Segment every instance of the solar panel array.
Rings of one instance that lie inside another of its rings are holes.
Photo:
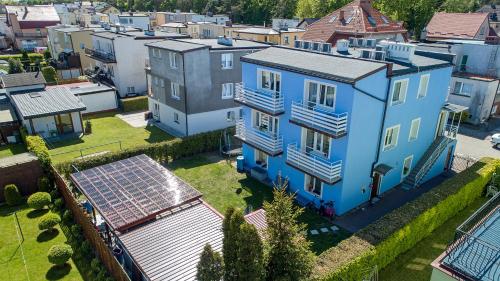
[[[123,231],[155,216],[160,213],[201,197],[201,193],[177,177],[171,172],[147,156],[141,155],[71,174],[71,178],[75,184],[84,194],[112,228],[119,231]]]

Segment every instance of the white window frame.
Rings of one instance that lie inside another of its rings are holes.
[[[257,71],[257,89],[266,91],[271,92],[280,93],[282,89],[282,76],[280,72],[275,71],[266,69],[258,68]],[[276,87],[277,83],[275,82],[277,81],[275,78],[274,83],[274,90],[272,90],[267,88],[263,88],[262,85],[262,74],[265,72],[271,73],[279,76],[279,89],[280,90],[276,91]]]
[[[304,83],[304,93],[303,100],[310,106],[312,106],[309,101],[309,95],[310,97],[309,88],[310,90],[309,84],[312,83],[318,84],[316,89],[317,91],[316,95],[317,99],[315,105],[328,110],[335,111],[336,104],[337,90],[337,86],[334,84],[325,83],[314,80],[306,79]],[[332,107],[326,105],[326,94],[325,96],[325,100],[323,101],[319,101],[320,97],[320,92],[321,86],[324,86],[334,88],[334,92],[333,103]]]
[[[159,84],[161,88],[164,88],[165,87],[165,83],[164,79],[160,79],[162,78],[158,79],[159,80]]]
[[[464,82],[465,81],[455,81],[454,85],[453,86],[453,92],[454,94],[463,96],[470,97],[472,96],[473,86],[473,84]],[[470,92],[465,92],[463,91],[464,87],[465,84],[470,85]],[[460,88],[458,92],[456,90],[457,87],[456,86],[457,83],[460,83]]]
[[[401,180],[403,180],[411,173],[413,162],[413,155],[412,155],[405,157],[402,163],[401,178]],[[405,164],[407,161],[408,159],[409,161],[409,166],[408,171],[405,175]]]
[[[385,131],[384,138],[383,142],[384,144],[383,150],[386,151],[393,149],[396,147],[397,147],[399,138],[400,128],[400,124],[387,128]],[[386,140],[388,136],[388,132],[391,130],[397,129],[397,132],[394,144],[386,144]]]
[[[180,100],[180,85],[178,83],[172,82],[171,83],[171,97],[175,99]]]
[[[222,99],[232,99],[234,95],[234,83],[223,83],[222,86]]]
[[[279,128],[280,124],[279,119],[278,117],[274,117],[268,114],[255,110],[252,109],[252,114],[251,119],[253,128],[262,132],[273,135],[278,135],[279,133]],[[268,118],[267,123],[269,123],[265,127],[261,125],[263,119],[264,120]]]
[[[131,94],[135,93],[135,87],[133,86],[127,86],[127,94]]]
[[[302,128],[302,132],[301,147],[303,147],[305,151],[314,155],[318,155],[320,156],[328,159],[330,156],[332,148],[332,138],[325,134],[320,133],[316,131],[306,128]],[[307,133],[312,131],[313,135],[313,147],[308,146],[307,143]],[[325,143],[328,143],[328,151],[323,151],[323,150]],[[317,149],[318,145],[322,149],[320,150]]]
[[[428,89],[428,87],[430,79],[430,73],[421,75],[418,89],[417,96],[418,99],[426,97]],[[422,81],[426,81],[425,85],[421,84],[424,82]]]
[[[230,122],[234,122],[236,119],[236,112],[234,111],[227,111],[226,114],[226,121]]]
[[[308,179],[311,179],[316,178],[307,174],[304,174],[304,191],[320,199],[322,198],[323,193],[324,183],[316,177],[318,180],[320,184],[320,194],[317,194],[312,191],[308,190],[307,183],[308,185]]]
[[[259,153],[260,151],[264,156],[265,154],[265,157],[266,161],[265,166],[261,165],[257,165],[260,167],[266,169],[269,167],[269,155],[267,154],[263,151],[256,149],[254,149],[254,161],[256,164]]]
[[[290,44],[289,41],[289,37],[290,36],[286,35],[284,37],[284,44],[289,45]]]
[[[174,124],[175,123],[180,124],[179,119],[179,114],[177,112],[173,112],[174,119],[173,117]]]
[[[421,118],[416,118],[412,120],[411,123],[408,140],[410,142],[414,141],[418,139],[420,125],[421,123]],[[412,137],[412,131],[414,126],[418,126],[416,128],[416,133],[414,137]],[[416,124],[418,125],[415,125]]]
[[[224,53],[222,54],[221,55],[221,68],[224,70],[229,69],[233,69],[233,64],[234,66],[233,59],[233,54],[231,53]]]
[[[178,68],[178,64],[177,55],[175,52],[169,52],[169,60],[170,66],[172,69],[176,69]]]
[[[407,93],[409,84],[409,78],[404,78],[406,79],[395,80],[392,86],[391,97],[391,106],[400,104],[404,104],[406,100]],[[400,93],[400,98],[396,101],[394,101],[394,96],[396,88],[396,84],[398,83],[402,83],[400,90],[404,92]],[[403,86],[403,85],[405,85],[404,89]]]

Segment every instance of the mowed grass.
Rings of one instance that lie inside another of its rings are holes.
[[[249,206],[253,210],[260,209],[265,201],[272,201],[273,196],[271,187],[265,185],[243,173],[238,173],[232,164],[222,159],[216,155],[200,155],[195,157],[178,160],[168,165],[169,169],[173,170],[175,174],[203,193],[203,199],[221,213],[224,214],[229,207],[235,207],[245,211]],[[312,249],[317,255],[349,236],[347,232],[342,230],[334,234],[331,231],[327,233],[321,233],[317,235],[311,235],[310,230],[318,230],[322,227],[329,227],[333,224],[326,219],[311,211],[306,209],[300,218],[300,222],[307,224],[308,238],[312,243]]]
[[[432,269],[431,263],[440,255],[444,252],[447,246],[454,238],[455,229],[487,201],[485,198],[480,198],[471,205],[446,222],[440,227],[435,230],[430,236],[422,240],[410,250],[399,256],[396,260],[381,271],[379,275],[379,280],[390,281],[398,281],[402,280],[409,281],[427,281],[431,279]]]
[[[116,151],[120,150],[120,144],[117,142],[121,142],[121,149],[129,148],[137,146],[169,140],[175,138],[154,126],[149,126],[142,128],[136,128],[131,126],[116,116],[117,112],[110,112],[85,116],[83,121],[84,125],[86,120],[90,120],[92,124],[92,133],[76,139],[70,139],[52,143],[54,147],[50,152],[53,162],[57,163],[74,159],[81,156],[81,148],[83,156],[106,151]]]
[[[47,261],[47,252],[51,246],[57,244],[65,244],[66,238],[59,226],[52,232],[41,232],[38,228],[38,221],[42,215],[49,211],[33,211],[25,206],[17,207],[10,207],[3,205],[0,209],[0,280],[19,281],[56,280],[79,281],[83,279],[72,260],[67,265],[59,267],[55,267]],[[20,231],[16,229],[16,221],[13,211],[17,211],[20,227],[25,240],[20,244],[22,240]]]
[[[0,146],[0,158],[3,158],[26,152],[26,149],[23,143],[18,143],[20,144],[9,144],[4,146]]]

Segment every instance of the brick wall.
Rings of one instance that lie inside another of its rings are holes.
[[[0,202],[5,202],[4,193],[4,189],[5,185],[10,184],[15,184],[18,188],[20,192],[23,196],[27,196],[37,191],[38,189],[37,184],[38,178],[43,175],[43,171],[38,160],[31,160],[33,161],[13,165],[5,167],[0,167]]]

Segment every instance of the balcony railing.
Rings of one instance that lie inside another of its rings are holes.
[[[47,37],[47,33],[28,32],[27,32],[16,32],[14,33],[15,37],[22,38],[43,38]]]
[[[272,115],[276,115],[284,112],[284,99],[282,94],[262,91],[258,91],[244,87],[243,83],[237,83],[235,89],[236,87],[235,96],[235,101],[253,108],[263,111]]]
[[[240,139],[244,142],[265,152],[272,156],[273,156],[283,153],[283,137],[278,135],[259,131],[259,130],[253,128],[249,128],[245,126],[242,120],[239,120],[236,125],[236,137]]]
[[[85,54],[95,59],[108,63],[116,63],[116,59],[113,53],[110,53],[105,51],[93,49],[85,48]]]
[[[291,117],[290,121],[299,125],[310,128],[310,129],[319,131],[332,137],[337,138],[344,136],[347,132],[348,113],[337,114],[324,107],[306,102],[292,102],[292,108]]]
[[[458,131],[459,127],[454,125],[446,124],[444,130],[444,135],[449,138],[453,139],[457,139],[456,138]]]
[[[288,144],[287,151],[287,163],[292,166],[308,174],[316,177],[330,184],[332,184],[340,180],[341,176],[342,165],[342,161],[333,161],[327,158],[322,155],[317,154],[313,152],[308,152],[305,150],[298,147],[296,143]]]

